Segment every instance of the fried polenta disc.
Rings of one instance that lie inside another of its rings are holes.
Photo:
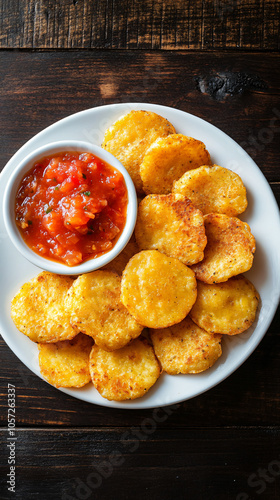
[[[202,328],[211,333],[218,333],[230,335],[238,334],[249,328],[254,322],[259,301],[259,295],[252,283],[242,275],[229,279],[226,283],[209,284],[198,282],[198,289],[197,300],[190,313],[190,316],[195,323]]]
[[[39,352],[39,361],[40,371],[42,375],[48,382],[56,387],[82,387],[91,381],[89,366],[89,358],[93,343],[93,340],[88,336],[79,333],[74,339],[50,344],[38,344]]]
[[[204,222],[202,213],[194,207],[190,200],[179,194],[170,194],[168,195],[150,195],[144,198],[140,204],[138,210],[138,214],[135,231],[136,240],[141,250],[151,249],[155,249],[167,255],[178,259],[187,265],[192,265],[202,260],[204,256],[204,251],[207,241],[205,234]]]
[[[133,339],[139,336],[143,327],[137,323],[120,301],[120,289],[121,279],[115,272],[99,270],[86,274],[80,275],[69,290],[66,301],[67,310],[69,311],[71,323],[76,330],[84,333],[92,337],[99,346],[108,351],[118,349],[126,345]]]
[[[72,339],[78,332],[71,326],[69,314],[65,311],[65,298],[67,293],[73,282],[73,280],[69,277],[53,274],[49,272],[41,272],[39,275],[23,285],[12,301],[11,306],[11,317],[19,331],[23,333],[33,341],[42,343],[55,342]]]
[[[173,134],[166,137],[160,138],[153,142],[147,151],[140,166],[140,173],[143,184],[143,189],[146,194],[166,194],[171,193],[173,182],[177,180],[186,172],[191,169],[194,169],[203,165],[211,165],[210,155],[205,146],[204,143],[191,137],[188,137],[181,134]]]
[[[143,191],[142,181],[140,175],[140,165],[148,148],[157,138],[167,136],[176,132],[173,125],[161,116],[153,112],[138,110],[133,110],[115,122],[105,133],[104,139],[102,147],[114,155],[122,163],[129,173],[135,185],[137,192],[142,193]]]
[[[204,215],[204,221],[207,239],[207,245],[204,251],[204,259],[192,267],[195,273],[196,278],[207,283],[216,283],[223,282],[231,277],[248,271],[252,266],[255,249],[255,239],[251,232],[248,224],[235,217],[229,217],[223,214],[212,214]]]
[[[145,326],[152,328],[164,328],[180,322],[189,312],[196,299],[196,280],[193,271],[186,266],[179,260],[165,255],[155,250],[149,250],[140,252],[131,258],[124,271],[122,276],[121,287],[121,301],[136,320],[136,321]]]
[[[163,370],[169,374],[174,375],[181,373],[185,374],[192,373],[199,373],[206,370],[212,366],[222,354],[221,341],[222,336],[217,334],[213,335],[198,326],[187,316],[183,321],[178,324],[165,329],[154,330],[150,330],[151,339],[154,347],[155,353],[161,365]]]
[[[235,216],[244,212],[247,206],[246,189],[240,177],[232,171],[217,165],[210,166],[203,166],[185,173],[173,186],[172,192],[181,194],[189,198],[196,207],[200,209],[203,214],[214,213],[224,214],[230,216]]]
[[[126,246],[119,255],[105,266],[101,269],[104,270],[109,270],[121,275],[126,265],[132,256],[139,252],[139,250],[138,246],[136,242],[134,232],[131,238]]]
[[[134,340],[130,345],[113,352],[106,352],[96,345],[93,346],[90,356],[90,371],[93,384],[101,396],[109,400],[119,401],[136,399],[145,395],[150,388],[155,384],[160,374],[160,367],[155,355],[152,347],[144,338]]]

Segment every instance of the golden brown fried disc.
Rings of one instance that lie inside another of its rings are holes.
[[[255,320],[256,313],[259,301],[259,295],[254,286],[250,281],[243,276],[237,276],[230,279],[226,283],[209,284],[198,282],[198,293],[196,302],[190,313],[191,318],[197,325],[211,333],[218,333],[232,335],[238,334],[249,328]]]
[[[91,350],[94,341],[89,337],[80,333],[73,339],[50,344],[38,344],[39,352],[39,361],[40,371],[42,375],[48,382],[56,387],[82,387],[91,381],[89,369],[89,358]]]
[[[255,240],[247,223],[241,221],[235,217],[231,217],[221,214],[209,214],[204,217],[205,228],[207,239],[207,245],[204,251],[204,259],[192,267],[195,273],[196,278],[207,283],[216,283],[223,282],[231,277],[247,271],[251,268],[253,261],[253,255],[255,251]]]
[[[140,324],[152,328],[164,328],[180,322],[188,313],[196,299],[196,280],[193,272],[181,262],[177,259],[167,256],[155,250],[148,250],[140,252],[131,258],[124,271],[122,276],[121,289],[121,300],[128,310]]]
[[[146,340],[141,338],[133,341],[130,345],[116,351],[110,353],[103,350],[96,345],[93,346],[90,357],[90,371],[93,384],[101,396],[109,400],[119,401],[139,398],[146,394],[149,389],[155,384],[160,374],[160,367],[153,350],[152,346],[148,344]]]
[[[79,276],[71,288],[68,293],[66,302],[72,324],[76,329],[92,337],[99,346],[108,351],[118,349],[126,345],[133,339],[139,336],[143,327],[137,323],[120,301],[120,289],[121,279],[115,272],[99,270]]]
[[[139,250],[138,246],[136,242],[134,232],[130,240],[126,246],[118,256],[112,261],[102,268],[102,270],[109,270],[121,275],[126,265],[132,256],[139,252]]]
[[[140,165],[148,148],[157,138],[166,136],[175,133],[173,125],[161,116],[153,112],[139,110],[137,111],[133,110],[115,122],[105,133],[104,139],[102,147],[114,155],[125,167],[129,173],[135,185],[137,192],[143,193],[142,181],[140,175]]]
[[[191,200],[195,207],[199,208],[203,214],[216,213],[225,214],[229,216],[235,216],[244,212],[247,206],[246,190],[241,178],[235,173],[227,169],[217,165],[210,166],[203,166],[185,173],[173,186],[172,192],[182,194]]]
[[[214,335],[207,332],[198,326],[187,316],[182,322],[169,328],[156,330],[150,330],[151,339],[155,350],[156,355],[161,364],[163,370],[169,374],[174,375],[181,373],[185,374],[190,373],[199,373],[206,370],[212,366],[222,354],[221,341],[221,335]]]
[[[189,265],[194,264],[202,260],[204,256],[204,251],[207,241],[205,232],[203,216],[199,210],[194,207],[190,200],[179,194],[171,194],[167,195],[150,195],[144,198],[139,206],[135,234],[138,245],[141,250],[150,249],[155,249],[167,255],[181,260],[184,264]]]
[[[173,134],[166,137],[158,138],[148,149],[140,166],[140,173],[143,183],[143,189],[146,194],[166,194],[171,193],[173,182],[177,180],[186,172],[191,169],[194,169],[203,165],[211,165],[210,155],[206,149],[204,143],[191,137],[188,137],[181,134]]]
[[[78,332],[71,326],[69,314],[66,312],[64,303],[66,294],[73,282],[71,278],[54,274],[47,272],[41,272],[39,275],[23,285],[12,301],[11,308],[11,316],[18,330],[28,336],[32,341],[41,343],[56,342],[63,340],[72,339]]]

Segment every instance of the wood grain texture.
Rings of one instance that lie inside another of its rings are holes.
[[[179,50],[186,49],[195,50],[199,49],[210,50],[230,49],[279,50],[279,25],[280,5],[277,0],[199,0],[195,2],[191,0],[147,0],[118,2],[117,0],[98,0],[94,1],[82,0],[2,0],[0,22],[0,48],[25,48],[54,49],[58,48],[149,49]]]
[[[84,109],[117,102],[151,102],[174,107],[201,117],[221,129],[245,148],[254,159],[270,182],[280,182],[280,153],[279,149],[280,113],[279,101],[280,87],[280,56],[276,54],[249,54],[223,53],[155,52],[137,51],[21,52],[1,51],[0,56],[0,87],[1,109],[0,134],[2,139],[0,146],[0,170],[16,150],[35,134],[61,118]],[[209,81],[212,87],[222,81],[222,94],[209,92]],[[238,82],[232,86],[232,80]]]
[[[17,500],[41,498],[45,500],[58,499],[67,500],[106,499],[169,500],[176,494],[176,499],[183,500],[190,498],[197,500],[245,500],[259,498],[266,500],[278,500],[280,494],[279,427],[251,429],[237,428],[215,428],[211,430],[190,427],[182,432],[173,428],[163,430],[157,426],[148,426],[146,422],[141,429],[105,428],[98,430],[91,428],[80,430],[35,430],[17,429],[16,454],[17,465],[16,472],[16,494],[8,494],[5,480],[8,469],[5,463],[8,455],[7,451],[1,456],[2,460],[0,487],[2,500],[9,500],[13,497]],[[6,435],[2,431],[0,446],[6,448]]]
[[[280,309],[266,335],[256,350],[240,368],[221,384],[196,398],[166,409],[129,411],[91,405],[73,398],[52,387],[28,370],[16,357],[4,342],[0,339],[0,469],[0,499],[87,500],[127,500],[136,499],[163,500],[191,498],[195,500],[278,500],[280,496],[279,454],[280,422],[279,364],[280,350]],[[245,148],[252,155],[270,183],[276,197],[280,203],[280,153],[279,149],[280,119],[279,102],[280,72],[278,55],[249,52],[177,52],[133,50],[59,51],[2,51],[0,55],[0,170],[19,147],[45,127],[70,114],[99,105],[129,101],[152,102],[174,107],[197,115],[222,129]],[[69,21],[68,47],[83,47],[87,38],[87,46],[114,47],[155,48],[182,47],[187,39],[177,7],[188,8],[188,44],[201,42],[201,2],[153,3],[152,15],[141,12],[144,2],[125,3],[107,2],[60,1],[18,2],[3,0],[1,7],[5,15],[2,20],[7,29],[1,40],[2,46],[19,47],[28,42],[27,47],[64,47],[66,26]],[[7,440],[7,383],[16,385],[16,494],[7,492],[8,455]],[[238,18],[217,38],[215,25],[203,24],[204,39],[233,44],[238,34]],[[278,20],[274,28],[270,27],[270,36],[265,35],[265,21],[261,38],[256,23],[250,33],[251,46],[267,37],[265,49],[277,40]],[[271,12],[277,8],[273,2],[263,2],[263,19],[271,20]],[[234,12],[226,9],[220,22],[227,23]],[[88,36],[88,23],[93,23],[95,14],[100,21]],[[204,13],[210,8],[210,2],[203,1]],[[247,11],[257,2],[247,0]],[[44,8],[48,27],[41,21]],[[239,10],[246,4],[240,0],[236,3]],[[81,8],[85,10],[81,25]],[[245,30],[240,38],[246,42]],[[273,10],[266,14],[268,4]]]
[[[174,107],[201,117],[223,130],[245,148],[262,170],[280,205],[280,105],[280,57],[274,52],[280,49],[280,3],[276,0],[125,0],[1,0],[0,6],[0,170],[19,147],[45,127],[68,115],[91,107],[118,102],[151,102]],[[91,405],[73,398],[52,387],[28,370],[1,339],[0,341],[0,499],[87,500],[127,500],[136,499],[163,500],[191,498],[195,500],[278,500],[280,496],[280,395],[279,391],[280,313],[279,309],[264,339],[246,362],[226,380],[204,394],[181,404],[155,410],[130,411]],[[7,383],[15,384],[16,391],[16,493],[8,493],[6,480],[8,471]]]

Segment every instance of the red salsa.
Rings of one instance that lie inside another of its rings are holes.
[[[128,199],[127,191],[124,179],[121,173],[114,168],[91,153],[71,152],[62,152],[57,154],[43,158],[35,164],[23,179],[17,192],[15,205],[16,221],[22,236],[27,245],[35,252],[45,257],[70,266],[75,266],[91,258],[97,257],[111,250],[120,236],[125,225]]]

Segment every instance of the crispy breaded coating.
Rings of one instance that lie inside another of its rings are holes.
[[[138,245],[141,250],[154,249],[180,260],[187,265],[192,265],[202,260],[204,256],[204,251],[207,241],[205,234],[204,221],[202,213],[194,207],[190,200],[179,194],[171,194],[167,195],[150,195],[145,197],[141,202],[138,209],[138,215],[135,230],[135,234]]]
[[[235,217],[229,217],[224,214],[211,214],[204,216],[204,222],[207,240],[207,244],[204,250],[204,259],[200,262],[191,267],[195,273],[196,278],[207,283],[216,283],[223,282],[231,277],[247,271],[252,267],[255,248],[255,239],[251,232],[249,225]]]
[[[126,265],[132,256],[139,252],[139,249],[135,239],[135,235],[134,232],[131,238],[126,246],[118,256],[102,268],[102,270],[109,270],[121,275]]]
[[[137,192],[142,193],[143,189],[142,181],[140,175],[140,165],[148,148],[157,138],[167,136],[176,132],[173,125],[161,116],[153,112],[138,110],[134,110],[117,120],[105,133],[102,147],[114,155],[124,165],[131,177],[135,185]]]
[[[93,384],[100,394],[106,399],[118,401],[134,399],[144,396],[157,380],[160,374],[160,367],[155,355],[152,346],[143,338],[135,340],[128,346],[113,352],[106,352],[96,345],[93,346],[90,357],[90,371]]]
[[[81,333],[72,339],[50,344],[38,344],[39,352],[39,361],[40,371],[42,375],[48,382],[56,387],[82,387],[91,381],[89,369],[89,358],[91,350],[94,341],[89,337]]]
[[[11,306],[11,317],[19,331],[23,333],[33,341],[42,343],[55,342],[72,339],[78,332],[71,326],[69,314],[65,311],[65,298],[68,290],[71,286],[73,282],[71,278],[50,273],[44,271],[23,285],[12,301]]]
[[[191,200],[195,207],[200,209],[203,214],[216,213],[225,214],[229,216],[235,216],[244,212],[247,206],[246,189],[239,175],[227,169],[217,165],[210,166],[203,166],[185,173],[181,178],[174,183],[172,192],[182,194]]]
[[[193,271],[177,259],[167,256],[155,250],[149,250],[140,252],[131,258],[124,271],[122,276],[121,287],[121,301],[136,320],[143,325],[152,328],[164,328],[180,322],[189,312],[196,299],[196,280]]]
[[[260,297],[253,284],[241,274],[249,270],[254,262],[255,240],[248,224],[236,217],[247,208],[246,188],[238,174],[213,163],[204,143],[197,139],[176,133],[174,126],[164,117],[150,111],[133,110],[120,118],[106,130],[102,146],[122,163],[130,175],[137,191],[138,214],[134,232],[126,246],[116,258],[101,269],[74,278],[43,272],[22,286],[12,301],[11,316],[17,328],[33,341],[38,343],[40,373],[52,386],[80,388],[91,382],[102,397],[110,401],[125,401],[143,397],[157,381],[162,371],[170,375],[185,374],[198,374],[211,368],[222,355],[222,335],[238,335],[248,329],[256,319]],[[170,390],[170,377],[166,376],[163,389]],[[194,378],[190,375],[183,380],[194,382]],[[180,394],[180,381],[174,390]],[[225,354],[220,361],[227,363]]]
[[[132,340],[140,335],[143,327],[139,325],[120,301],[120,289],[121,279],[115,272],[99,270],[86,274],[80,275],[73,284],[67,295],[66,304],[70,317],[71,323],[76,330],[84,333],[92,337],[97,345],[108,351],[122,348]]]
[[[198,326],[187,316],[183,321],[178,324],[165,329],[154,330],[150,330],[151,339],[155,350],[155,353],[164,371],[171,375],[193,373],[199,373],[206,370],[212,366],[222,354],[221,341],[221,335],[217,335],[210,334]]]
[[[211,333],[218,333],[230,335],[238,334],[248,329],[254,322],[259,301],[259,295],[252,283],[242,275],[229,279],[226,283],[208,284],[197,281],[198,289],[197,299],[189,315],[195,323],[202,328]]]
[[[194,169],[203,165],[211,165],[210,155],[203,142],[196,139],[179,134],[173,134],[166,137],[158,138],[149,148],[146,153],[140,166],[140,173],[143,184],[143,189],[146,194],[166,194],[171,193],[173,182],[177,180],[186,172],[191,169]]]

